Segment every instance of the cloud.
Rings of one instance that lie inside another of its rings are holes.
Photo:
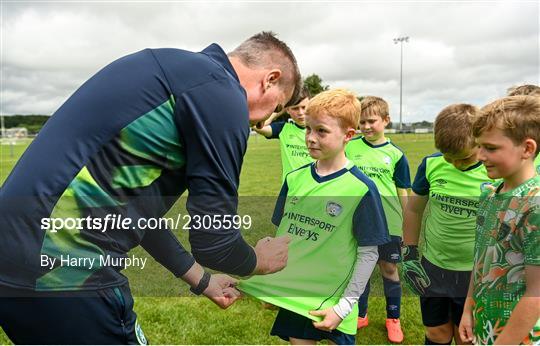
[[[403,113],[405,121],[432,120],[444,106],[458,101],[481,105],[504,94],[508,86],[526,83],[539,84],[539,6],[537,2],[499,2],[293,2],[113,2],[3,3],[2,19],[1,88],[0,112],[4,114],[52,114],[78,86],[104,66],[122,56],[147,47],[174,47],[197,51],[216,41],[227,51],[260,30],[273,30],[293,48],[303,74],[317,73],[329,86],[350,88],[359,94],[379,95],[388,100],[393,114],[399,114],[399,98],[400,46],[393,43],[393,38],[403,35],[410,35],[410,41],[403,44]]]

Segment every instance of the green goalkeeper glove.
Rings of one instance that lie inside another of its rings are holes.
[[[404,280],[409,289],[417,295],[423,296],[431,283],[429,278],[419,260],[418,247],[415,245],[404,245],[402,248],[402,254],[403,262],[402,264]]]

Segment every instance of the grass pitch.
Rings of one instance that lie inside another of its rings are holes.
[[[261,302],[251,298],[244,298],[226,310],[222,310],[205,298],[195,297],[189,294],[187,285],[168,272],[153,260],[140,248],[135,248],[133,254],[149,257],[146,268],[142,270],[131,268],[123,272],[129,277],[132,290],[135,296],[135,310],[138,315],[138,319],[149,341],[154,344],[284,344],[283,340],[268,335],[277,312],[261,308]],[[275,229],[270,223],[270,217],[281,183],[281,165],[278,140],[267,140],[259,136],[252,136],[245,156],[240,183],[240,197],[239,214],[252,216],[253,223],[251,229],[243,232],[247,241],[254,245],[256,241],[266,235],[272,235]],[[370,325],[357,334],[357,344],[388,344],[385,327],[385,301],[382,292],[381,276],[377,270],[372,277],[372,287],[369,305]],[[411,296],[405,289],[402,303],[401,322],[405,337],[404,344],[422,344],[424,340],[422,322],[417,298]],[[404,151],[409,160],[412,179],[422,158],[434,152],[432,135],[390,135],[391,139]],[[6,179],[16,162],[28,145],[28,140],[13,145],[9,144],[0,144],[0,183]],[[185,214],[185,199],[180,199],[167,215]],[[175,230],[183,245],[189,248],[186,231]],[[9,340],[0,329],[0,344],[10,344]]]

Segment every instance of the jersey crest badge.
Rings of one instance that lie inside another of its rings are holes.
[[[326,207],[326,211],[330,216],[335,217],[339,215],[342,211],[342,206],[337,203],[331,201],[327,203]]]
[[[386,165],[390,165],[391,163],[391,158],[387,156],[386,155],[383,159],[383,161]]]

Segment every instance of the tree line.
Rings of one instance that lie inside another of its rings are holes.
[[[6,128],[23,127],[27,129],[30,134],[36,134],[50,117],[47,115],[12,115],[8,116],[4,116],[4,127]],[[323,91],[327,90],[331,87],[324,83],[323,79],[318,75],[314,73],[304,78],[304,83],[312,97]],[[412,123],[413,127],[419,127],[430,128],[434,125],[431,122],[423,121],[416,123]],[[391,124],[388,128],[392,128]],[[361,97],[359,97],[360,101]]]
[[[36,134],[50,117],[51,116],[45,115],[13,115],[9,116],[3,116],[4,122],[4,126],[6,129],[11,128],[16,128],[23,127],[27,129],[30,134]]]

